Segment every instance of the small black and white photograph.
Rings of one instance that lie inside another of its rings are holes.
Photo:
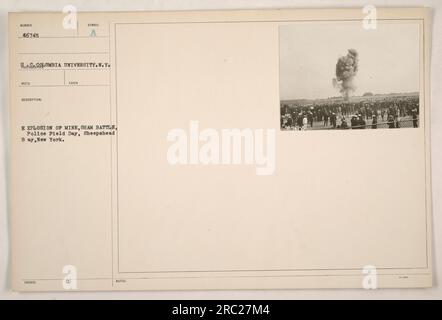
[[[376,28],[366,28],[361,21],[353,22],[296,23],[279,26],[279,38],[280,60],[279,66],[280,82],[280,122],[281,130],[322,130],[345,129],[382,129],[419,128],[420,59],[419,52],[420,43],[418,22],[407,22],[377,21]]]

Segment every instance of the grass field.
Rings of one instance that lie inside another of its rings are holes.
[[[350,97],[348,101],[346,101],[341,97],[333,97],[322,99],[300,99],[282,100],[281,104],[301,106],[308,106],[316,104],[316,105],[331,104],[351,103],[368,102],[375,102],[393,99],[396,98],[405,98],[418,97],[419,93],[401,93],[381,94],[369,96],[354,96]]]

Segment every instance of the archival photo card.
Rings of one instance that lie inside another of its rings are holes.
[[[358,21],[338,21],[319,23],[310,23],[281,25],[279,29],[280,65],[280,122],[281,130],[306,130],[419,128],[419,95],[420,89],[419,24],[415,22],[392,23],[391,21],[377,21],[376,25],[371,26]]]
[[[433,286],[430,138],[430,10],[423,8],[378,8],[368,24],[363,8],[345,9],[300,9],[167,12],[79,12],[74,29],[65,29],[62,23],[72,17],[62,12],[18,12],[9,14],[10,126],[11,288],[16,291],[238,290],[348,288],[424,288]],[[337,129],[304,134],[302,130]]]

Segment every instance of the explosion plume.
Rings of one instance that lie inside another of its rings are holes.
[[[358,71],[358,52],[354,49],[348,49],[347,55],[339,58],[336,65],[336,78],[333,79],[333,85],[338,88],[345,100],[348,100],[350,93],[354,91],[356,87],[354,83],[354,79]]]

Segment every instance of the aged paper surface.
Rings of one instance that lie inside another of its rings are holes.
[[[431,287],[431,202],[429,120],[429,15],[426,9],[377,9],[376,28],[367,27],[366,15],[359,9],[337,10],[300,10],[104,13],[11,13],[9,17],[10,59],[12,277],[13,288],[19,291],[316,288]]]

